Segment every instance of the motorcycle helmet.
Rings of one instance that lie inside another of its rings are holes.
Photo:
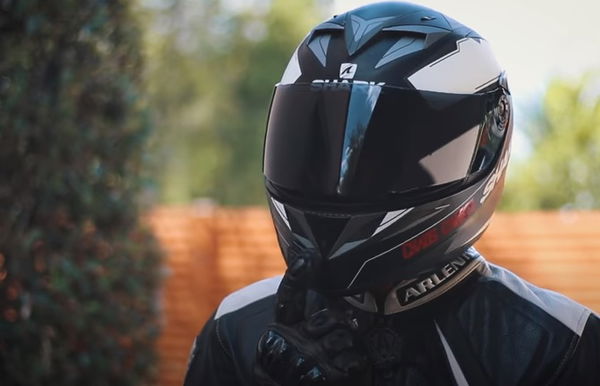
[[[486,229],[501,194],[508,157],[513,120],[510,94],[505,75],[495,58],[488,42],[472,29],[432,9],[404,2],[385,2],[367,5],[334,17],[316,26],[297,47],[273,93],[265,138],[263,168],[269,205],[281,249],[288,267],[300,256],[309,256],[312,276],[311,286],[327,293],[346,295],[357,294],[374,287],[390,286],[441,267],[467,251]]]

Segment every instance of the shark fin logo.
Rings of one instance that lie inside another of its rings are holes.
[[[342,79],[353,79],[355,75],[357,68],[357,64],[351,63],[342,63],[340,66],[339,74],[339,78]]]

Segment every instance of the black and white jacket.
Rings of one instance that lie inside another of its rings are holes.
[[[534,286],[505,269],[484,261],[469,276],[434,300],[415,308],[394,315],[401,362],[393,377],[392,385],[600,385],[600,317],[592,311],[560,294]],[[281,276],[257,282],[227,296],[195,340],[185,381],[186,386],[254,386],[252,372],[257,342],[266,326],[274,320],[275,295]]]

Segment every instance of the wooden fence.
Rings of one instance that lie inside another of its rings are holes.
[[[276,241],[268,210],[261,208],[235,209],[196,207],[160,207],[148,214],[147,221],[154,230],[166,254],[165,268],[166,278],[162,291],[163,331],[158,341],[160,385],[181,385],[186,368],[189,350],[196,334],[221,300],[226,294],[259,279],[282,273],[284,266]],[[596,311],[600,311],[600,212],[528,212],[515,214],[501,213],[496,214],[489,229],[476,246],[489,260],[507,267],[535,284],[564,293]]]

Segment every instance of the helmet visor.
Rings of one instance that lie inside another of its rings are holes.
[[[358,202],[372,200],[403,192],[432,187],[463,179],[491,164],[501,144],[504,133],[489,129],[490,114],[496,106],[501,93],[497,90],[478,94],[450,94],[399,88],[370,83],[323,83],[278,85],[275,90],[268,119],[264,157],[264,173],[269,182],[307,197],[336,197]]]

